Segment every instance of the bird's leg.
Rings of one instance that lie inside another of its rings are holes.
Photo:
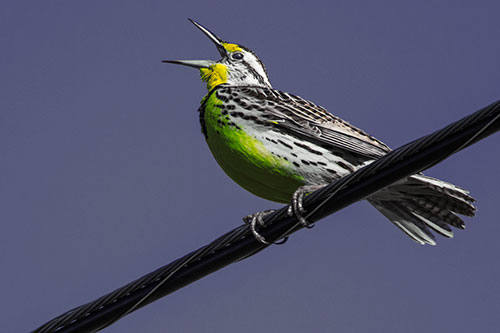
[[[311,226],[306,220],[303,216],[305,212],[303,205],[303,200],[305,195],[309,193],[313,192],[326,186],[328,184],[320,184],[316,185],[305,185],[300,187],[293,193],[291,203],[288,209],[288,215],[291,216],[295,215],[302,226],[310,228]]]
[[[291,203],[288,209],[288,215],[291,216],[295,215],[302,226],[310,228],[311,226],[306,220],[303,216],[305,212],[303,205],[303,200],[305,195],[309,193],[313,192],[324,187],[329,184],[320,184],[316,185],[305,185],[300,187],[293,193]],[[256,229],[257,225],[264,226],[263,218],[268,215],[274,212],[275,210],[270,209],[245,216],[242,220],[247,224],[249,224],[252,232],[257,241],[270,246],[271,243],[266,240],[262,235],[260,235]],[[288,239],[285,237],[283,241],[275,244],[280,244],[284,243]]]
[[[264,223],[263,218],[268,215],[274,212],[276,210],[270,209],[266,210],[249,215],[244,217],[243,220],[245,223],[250,225],[250,228],[256,240],[264,244],[268,245],[272,244],[270,242],[266,241],[264,237],[258,233],[256,229],[256,225],[259,224],[260,226],[264,226]]]

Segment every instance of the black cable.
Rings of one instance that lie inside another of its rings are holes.
[[[267,247],[255,239],[245,224],[220,237],[211,243],[94,301],[72,309],[41,326],[34,332],[92,332],[108,326],[125,315],[236,261],[243,259]],[[422,171],[448,157],[454,153],[500,130],[500,100],[440,130],[405,145],[391,152],[370,164],[316,192],[306,197],[304,201],[308,222],[314,222],[347,206],[406,176]],[[268,240],[278,240],[302,228],[295,216],[288,216],[286,206],[264,218],[266,226],[258,232]]]

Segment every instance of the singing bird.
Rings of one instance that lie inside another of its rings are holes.
[[[301,203],[304,195],[350,173],[390,152],[389,147],[364,131],[333,115],[322,107],[295,95],[274,89],[270,82],[264,65],[254,52],[239,44],[226,42],[195,21],[189,20],[214,43],[221,57],[219,61],[201,60],[164,60],[164,62],[198,68],[202,79],[206,84],[208,91],[199,108],[199,116],[202,132],[211,151],[220,166],[236,183],[257,196],[280,203],[292,203],[290,213],[296,215],[303,225],[308,225],[303,216],[304,210]],[[469,192],[450,183],[420,174],[416,174],[405,178],[369,196],[365,199],[415,241],[421,244],[436,244],[432,230],[446,237],[453,237],[451,226],[464,230],[465,224],[457,215],[473,216],[475,212],[474,201]],[[251,215],[252,230],[256,238],[263,243],[268,243],[256,230],[255,226],[269,210]]]

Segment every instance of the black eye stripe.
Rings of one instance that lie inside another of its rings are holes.
[[[260,83],[264,83],[265,81],[263,77],[248,63],[246,61],[242,61],[242,63],[246,68]]]

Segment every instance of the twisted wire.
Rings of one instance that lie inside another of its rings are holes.
[[[33,332],[94,332],[110,325],[124,316],[194,281],[231,263],[248,257],[269,246],[256,241],[247,225],[242,225],[218,238],[209,244],[178,259],[96,300],[77,307],[60,315],[38,328]],[[391,152],[370,164],[307,196],[304,200],[304,207],[308,213],[306,219],[312,223],[356,201],[360,200],[400,179],[425,169],[495,132],[500,130],[500,100],[429,135],[413,141]],[[302,228],[296,217],[287,215],[288,205],[264,217],[264,226],[258,232],[267,239],[278,240]]]

